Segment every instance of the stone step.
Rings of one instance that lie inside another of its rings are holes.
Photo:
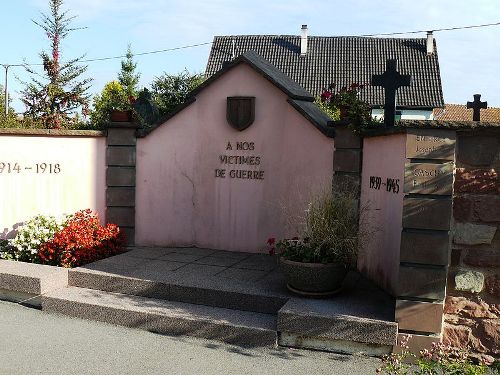
[[[207,277],[184,277],[177,275],[170,278],[143,277],[139,278],[126,276],[118,272],[112,273],[83,268],[77,268],[69,271],[68,282],[70,286],[151,298],[232,309],[270,314],[276,314],[279,310],[289,299],[289,295],[278,292],[273,292],[272,287],[266,288],[253,286],[247,283]]]
[[[279,345],[307,348],[354,354],[362,354],[378,356],[390,353],[397,340],[398,328],[397,323],[388,318],[386,313],[381,314],[377,306],[372,305],[378,302],[371,297],[367,297],[364,304],[358,299],[345,299],[340,296],[337,304],[326,300],[290,299],[278,313],[277,329],[280,333]]]
[[[54,289],[66,287],[68,283],[68,270],[64,268],[7,260],[0,260],[0,299],[3,299],[35,307],[40,307],[41,303],[40,295]]]
[[[58,313],[74,317],[104,322],[128,327],[141,329],[161,334],[190,336],[220,341],[231,344],[248,347],[269,346],[275,346],[277,342],[276,317],[272,315],[252,312],[234,310],[161,300],[129,295],[75,287],[67,287],[50,292],[42,296],[42,310],[51,313]]]

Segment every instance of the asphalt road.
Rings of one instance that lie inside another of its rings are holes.
[[[215,342],[181,337],[172,337],[100,323],[47,314],[41,311],[24,307],[10,302],[0,301],[0,374],[100,374],[201,374],[205,375],[220,374],[295,374],[330,374],[366,375],[374,373],[380,362],[375,358],[339,355],[335,354],[291,349],[244,349]]]

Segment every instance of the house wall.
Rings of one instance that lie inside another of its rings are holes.
[[[334,140],[326,137],[288,103],[287,96],[246,64],[240,64],[226,73],[201,92],[193,103],[137,143],[136,232],[136,245],[194,246],[237,251],[262,252],[269,237],[281,238],[298,235],[294,216],[302,215],[311,193],[332,186]],[[235,129],[226,121],[226,100],[228,96],[256,96],[255,122],[243,132]],[[233,165],[222,163],[223,155],[252,156],[259,158],[258,165]],[[261,172],[260,179],[231,178],[232,171],[240,169]],[[237,144],[245,142],[249,150],[237,150]]]
[[[472,132],[459,132],[457,146],[457,167],[454,188],[453,212],[454,222],[454,232],[445,309],[444,340],[458,347],[470,347],[478,354],[500,357],[500,260],[500,181],[498,176],[500,165],[500,132],[476,130]]]
[[[3,198],[0,204],[0,238],[8,238],[14,235],[13,229],[30,218],[38,214],[52,215],[56,216],[88,208],[98,212],[102,220],[105,220],[106,207],[105,202],[105,160],[106,146],[105,137],[99,132],[26,130],[22,129],[1,129],[0,134],[0,194]]]
[[[433,120],[433,110],[408,110],[404,109],[406,110],[401,110],[401,119],[406,120]],[[378,120],[383,119],[384,111],[383,109],[372,109],[372,117]]]

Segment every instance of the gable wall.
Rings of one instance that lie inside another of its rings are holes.
[[[305,208],[304,204],[311,191],[330,186],[333,172],[333,139],[326,137],[286,102],[287,96],[246,64],[240,64],[226,73],[199,94],[196,101],[143,139],[138,139],[137,150],[136,228],[136,243],[140,245],[194,246],[237,251],[261,251],[269,237],[293,236],[299,234],[290,227],[283,229],[291,214],[283,214],[283,205],[290,211],[302,213]],[[241,132],[232,128],[226,121],[226,100],[227,96],[256,96],[255,122],[249,128]],[[260,158],[260,165],[228,165],[220,162],[223,155],[255,156]],[[230,178],[232,168],[263,172],[263,180]],[[253,143],[253,150],[236,150],[237,142]],[[216,169],[226,169],[226,178],[216,177]],[[226,150],[229,142],[234,150]]]

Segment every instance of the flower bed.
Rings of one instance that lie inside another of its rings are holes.
[[[79,266],[120,253],[125,242],[125,238],[119,227],[114,224],[109,224],[102,226],[99,222],[98,216],[88,209],[79,211],[74,214],[59,219],[49,216],[39,215],[29,220],[19,229],[14,240],[0,240],[0,258],[35,263],[71,268]]]

